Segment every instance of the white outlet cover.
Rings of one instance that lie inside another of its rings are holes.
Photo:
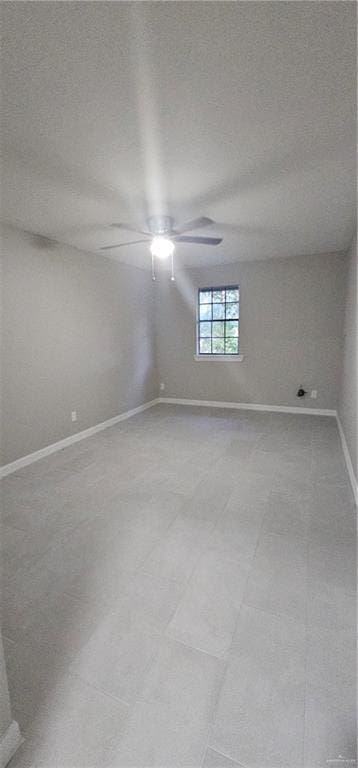
[[[77,420],[77,413],[76,411],[72,411],[71,414],[71,418],[72,422],[78,421]]]
[[[317,397],[317,390],[312,390],[311,393],[311,398],[316,399]]]
[[[163,391],[165,390],[165,386],[164,382],[161,382],[160,385],[160,390]]]

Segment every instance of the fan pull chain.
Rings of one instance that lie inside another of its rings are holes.
[[[155,269],[154,255],[152,254],[151,260],[152,266],[152,280],[154,281],[156,280]]]
[[[175,282],[174,267],[174,253],[172,253],[171,258],[171,281],[174,282]]]

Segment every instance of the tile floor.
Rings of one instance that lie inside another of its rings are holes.
[[[3,548],[2,624],[14,716],[19,722],[26,740],[11,762],[11,768],[104,768],[109,767],[214,768],[313,768],[335,764],[355,765],[355,544],[356,522],[355,511],[335,421],[329,418],[161,405],[3,479],[4,511],[1,540]]]

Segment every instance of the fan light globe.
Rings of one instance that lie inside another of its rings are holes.
[[[163,259],[168,257],[172,255],[174,251],[175,247],[173,241],[166,237],[162,236],[158,236],[153,238],[152,243],[151,241],[150,249],[152,256]]]

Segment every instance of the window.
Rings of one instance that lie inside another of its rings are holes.
[[[199,289],[198,294],[197,350],[198,355],[239,355],[239,286],[230,286]]]

